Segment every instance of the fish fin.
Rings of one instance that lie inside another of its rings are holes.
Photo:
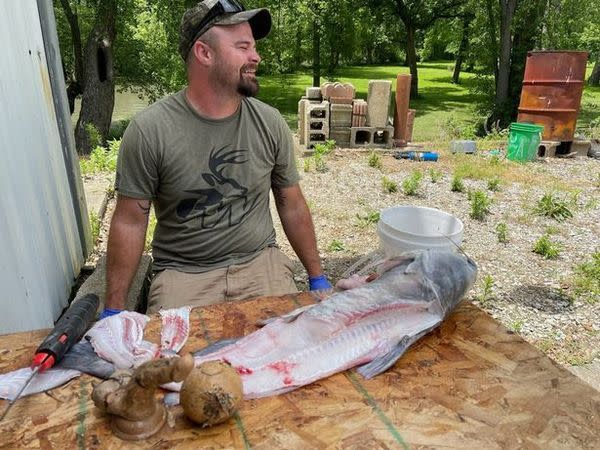
[[[205,356],[220,350],[225,347],[233,344],[241,338],[231,338],[229,339],[225,339],[217,341],[213,343],[202,349],[192,353],[193,357],[200,357]]]
[[[103,359],[97,355],[89,341],[83,339],[74,345],[54,367],[61,369],[67,369],[80,371],[102,379],[108,379],[116,369],[116,366],[110,362]]]
[[[260,326],[264,326],[276,321],[281,320],[286,323],[290,323],[294,321],[303,313],[309,309],[313,308],[317,304],[310,304],[296,309],[286,314],[280,316],[276,316],[269,318],[260,320],[255,323]]]
[[[405,336],[387,353],[374,359],[370,362],[359,367],[357,370],[361,375],[367,379],[369,379],[387,370],[401,357],[410,346],[424,335],[428,333],[431,328],[429,328],[422,332],[412,336]]]

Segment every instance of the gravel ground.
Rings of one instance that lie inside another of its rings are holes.
[[[369,167],[367,151],[338,149],[326,157],[327,172],[304,171],[305,161],[311,157],[298,150],[298,166],[302,176],[301,186],[312,212],[320,251],[325,269],[331,280],[336,281],[356,261],[380,247],[375,224],[366,224],[358,218],[394,205],[418,205],[436,208],[455,215],[464,223],[463,250],[480,265],[478,280],[466,299],[487,311],[496,319],[560,363],[568,366],[600,363],[600,301],[592,302],[574,296],[574,267],[589,258],[592,252],[600,250],[600,160],[582,157],[571,159],[550,158],[526,164],[516,164],[501,158],[499,164],[491,168],[489,154],[455,156],[441,150],[439,162],[418,162],[394,159],[392,151],[379,151],[382,165],[380,169]],[[492,199],[491,212],[483,222],[469,218],[470,204],[466,193],[451,192],[450,185],[454,171],[458,166],[469,167],[476,172],[481,166],[498,174],[502,180],[499,192],[487,191],[487,178],[464,178],[466,189],[483,189]],[[560,197],[576,202],[570,205],[575,217],[563,222],[535,215],[533,210],[537,202],[546,192],[557,192]],[[306,289],[306,274],[285,237],[273,207],[279,244],[284,252],[295,261],[295,278],[300,289]],[[533,244],[546,232],[550,232],[550,238],[561,245],[559,257],[551,261],[532,252]],[[424,174],[417,197],[402,194],[401,182],[416,169]],[[96,251],[90,258],[88,264],[93,264],[98,254],[105,251],[107,229],[115,202],[109,201]],[[508,243],[499,243],[496,231],[498,222],[506,222],[508,229]],[[381,187],[383,175],[398,184],[398,193],[385,193]],[[100,175],[84,181],[86,185],[94,182],[109,183],[110,176]],[[442,172],[442,178],[434,184],[428,174],[429,168]],[[488,274],[493,282],[491,289],[484,290],[484,280]]]

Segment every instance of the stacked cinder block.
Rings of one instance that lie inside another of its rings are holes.
[[[324,142],[330,137],[329,130],[330,111],[329,109],[329,101],[323,101],[319,103],[311,103],[307,105],[305,110],[304,139],[304,143],[307,148],[313,148],[315,144]]]
[[[319,88],[307,88],[305,97],[300,100],[298,108],[298,130],[301,144],[309,148],[328,139],[333,139],[339,147],[368,147],[391,148],[393,141],[393,127],[388,125],[388,117],[391,94],[391,81],[370,81],[367,101],[355,98],[355,87],[348,83],[325,83]]]
[[[322,97],[320,88],[306,87],[306,95],[302,97],[298,104],[298,133],[299,141],[300,145],[306,145],[307,114],[307,105],[314,104],[320,104],[322,100]]]
[[[393,127],[388,125],[389,106],[391,97],[391,82],[383,80],[372,80],[369,83],[366,113],[366,125],[359,120],[353,121],[351,130],[350,147],[368,147],[391,148],[393,141]],[[355,105],[355,109],[363,108],[363,105]]]
[[[352,124],[352,103],[354,98],[355,92],[354,86],[349,83],[325,83],[322,87],[323,98],[330,100],[330,138],[335,141],[339,147],[348,147],[350,143],[350,128]]]

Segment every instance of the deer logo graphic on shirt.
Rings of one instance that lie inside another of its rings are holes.
[[[206,188],[184,191],[191,196],[183,200],[178,205],[176,211],[178,216],[186,221],[201,217],[202,221],[202,228],[207,229],[213,228],[223,220],[228,220],[229,226],[238,225],[253,207],[256,200],[249,205],[247,195],[248,189],[238,183],[235,179],[227,177],[224,172],[228,166],[247,163],[247,150],[227,150],[229,146],[211,151],[209,162],[210,173],[203,173],[202,178],[210,186]],[[232,213],[233,208],[241,208],[242,212],[235,219]]]

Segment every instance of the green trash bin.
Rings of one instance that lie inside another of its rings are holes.
[[[536,158],[538,149],[541,139],[541,135],[543,131],[544,127],[540,125],[524,123],[511,123],[507,153],[507,158],[516,161],[531,161]]]

